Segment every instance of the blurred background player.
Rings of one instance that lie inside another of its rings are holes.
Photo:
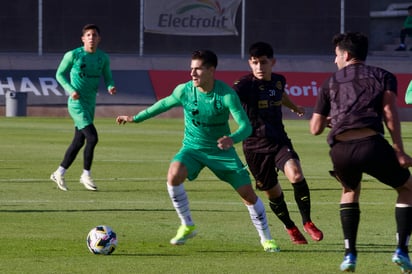
[[[412,34],[412,6],[409,6],[407,10],[408,10],[408,15],[405,19],[403,26],[400,32],[400,44],[398,48],[396,48],[396,51],[405,51],[406,49],[406,38],[409,34],[410,37]],[[409,49],[412,50],[412,47]]]
[[[67,52],[64,56],[56,72],[56,78],[59,83],[69,94],[68,102],[67,104],[69,113],[74,122],[75,128],[74,137],[64,156],[63,160],[57,170],[51,174],[50,179],[56,183],[59,189],[66,191],[68,190],[64,177],[66,171],[71,165],[86,141],[86,145],[84,151],[83,173],[81,174],[80,181],[86,189],[94,191],[98,189],[91,176],[91,168],[94,155],[94,150],[98,140],[98,134],[94,124],[94,118],[96,103],[96,97],[101,76],[103,76],[109,94],[114,95],[116,91],[110,68],[110,63],[108,55],[98,48],[101,39],[99,27],[93,24],[83,26],[81,39],[83,46],[77,48]]]

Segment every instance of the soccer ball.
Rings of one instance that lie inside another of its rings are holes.
[[[105,225],[100,225],[95,227],[88,233],[87,238],[87,246],[90,251],[94,254],[98,254],[109,255],[115,250],[117,246],[117,242],[116,233],[109,227]]]

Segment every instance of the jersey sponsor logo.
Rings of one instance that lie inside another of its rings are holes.
[[[276,83],[276,87],[278,90],[282,90],[283,88],[282,82],[281,81],[277,81]]]
[[[260,109],[264,109],[269,107],[269,105],[268,100],[259,100],[258,103],[258,108]]]
[[[258,108],[261,109],[266,109],[270,107],[279,106],[283,103],[280,101],[264,100],[259,100],[258,103]]]

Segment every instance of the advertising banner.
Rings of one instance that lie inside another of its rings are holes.
[[[313,107],[315,104],[319,89],[323,83],[332,73],[316,72],[276,72],[285,76],[287,81],[285,91],[296,104],[306,107]],[[157,99],[163,98],[171,93],[177,84],[191,80],[189,72],[181,71],[149,71],[150,76],[154,90],[155,90]],[[412,78],[412,74],[395,74],[398,81],[398,94],[397,99],[399,107],[412,107],[412,105],[407,105],[404,100],[405,92],[409,83]],[[216,71],[216,78],[225,82],[229,85],[232,86],[235,81],[241,77],[249,73],[248,71]]]
[[[55,78],[56,70],[24,70],[0,71],[0,106],[5,104],[5,95],[7,91],[18,92],[23,92],[27,93],[27,105],[35,106],[58,105],[67,105],[68,93],[64,91]],[[117,70],[113,72],[113,77],[118,93],[113,96],[109,95],[104,85],[102,79],[100,85],[96,102],[99,105],[145,105],[154,103],[156,100],[151,82],[147,71],[139,70]]]
[[[114,97],[108,94],[103,84],[103,79],[99,89],[97,100],[97,105],[150,105],[158,100],[171,94],[177,85],[191,80],[190,71],[142,70],[113,70],[113,76],[118,93]],[[27,105],[34,106],[67,105],[68,94],[64,91],[55,78],[55,70],[24,70],[0,71],[0,106],[5,105],[5,95],[8,91],[17,92],[23,92],[27,93]],[[292,100],[297,104],[306,107],[314,107],[321,84],[332,74],[321,72],[276,72],[285,76],[287,80],[287,84],[285,90]],[[411,108],[412,105],[407,105],[404,100],[405,92],[412,76],[411,74],[395,74],[398,81],[398,106],[404,108]],[[236,80],[251,72],[245,71],[216,71],[216,78],[223,81],[231,86]]]
[[[175,35],[209,36],[216,35],[239,35],[235,25],[237,10],[242,0],[155,0],[144,0],[144,31],[152,33]]]

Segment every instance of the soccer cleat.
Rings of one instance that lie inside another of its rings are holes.
[[[406,47],[404,46],[399,46],[399,47],[394,50],[397,51],[405,51],[406,49]]]
[[[323,239],[323,235],[322,231],[321,231],[311,222],[306,222],[304,225],[304,231],[309,234],[314,241],[320,241]]]
[[[263,247],[265,252],[279,252],[280,250],[279,246],[276,243],[274,239],[270,239],[272,240],[267,240],[261,243]]]
[[[401,273],[412,273],[412,267],[409,256],[408,254],[404,252],[399,249],[397,249],[394,254],[392,258],[392,262],[398,265],[401,269]]]
[[[343,272],[355,272],[356,262],[356,256],[354,256],[354,255],[350,253],[345,256],[343,261],[340,266],[340,270]]]
[[[50,179],[56,183],[58,188],[63,191],[67,191],[68,189],[65,183],[64,176],[60,174],[60,173],[56,171],[57,172],[52,173],[50,177]]]
[[[285,228],[290,237],[291,240],[293,244],[306,244],[308,243],[304,236],[302,234],[296,226],[293,227],[289,229],[287,228]]]
[[[90,190],[95,191],[97,190],[97,186],[94,184],[93,179],[89,176],[85,174],[82,174],[80,178],[80,183],[82,183],[85,187],[86,189]]]
[[[178,228],[176,236],[170,240],[170,243],[173,245],[183,245],[189,239],[194,237],[197,233],[196,229],[194,225],[182,225]]]

